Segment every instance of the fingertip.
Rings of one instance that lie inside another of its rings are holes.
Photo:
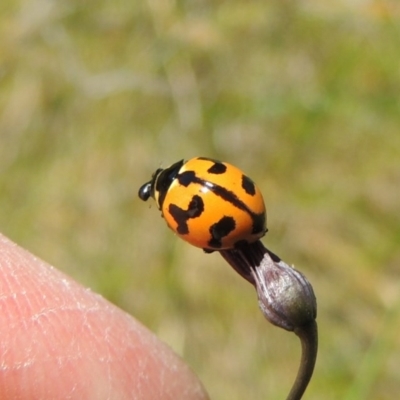
[[[0,375],[0,398],[4,400],[18,398],[43,398],[62,399],[67,395],[75,399],[111,398],[120,399],[208,399],[205,390],[188,366],[151,332],[136,320],[98,295],[80,285],[73,280],[0,235],[0,349],[2,364]]]

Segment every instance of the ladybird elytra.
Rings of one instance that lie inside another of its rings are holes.
[[[266,232],[266,210],[262,195],[256,184],[239,169],[230,164],[205,157],[197,157],[187,161],[181,160],[164,169],[158,169],[153,175],[151,181],[144,184],[139,190],[139,197],[145,201],[150,197],[154,198],[168,226],[180,237],[191,244],[209,251],[233,248],[244,242],[251,243],[261,238]]]

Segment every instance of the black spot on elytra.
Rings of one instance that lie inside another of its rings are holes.
[[[211,158],[205,157],[199,157],[196,159],[201,160],[208,161],[214,163],[207,171],[208,173],[213,174],[222,174],[226,172],[227,168],[226,164],[225,166],[221,161]]]
[[[220,248],[222,245],[222,239],[235,229],[236,224],[234,218],[229,216],[223,216],[217,223],[213,224],[210,228],[211,239],[209,240],[208,245],[212,248]]]
[[[178,183],[185,187],[189,186],[192,183],[196,182],[197,177],[194,171],[188,170],[189,171],[185,171],[177,175]]]
[[[222,174],[226,172],[227,168],[224,164],[219,162],[215,162],[207,171],[208,173],[213,174]]]
[[[245,175],[242,175],[242,180],[241,184],[246,193],[252,196],[254,196],[256,192],[255,184],[254,183],[250,178]]]
[[[191,184],[206,188],[211,192],[236,208],[248,214],[252,220],[252,229],[251,233],[257,235],[263,235],[266,231],[266,216],[265,212],[260,214],[254,212],[233,192],[224,187],[198,177],[195,172],[189,170],[178,174],[175,177],[182,186],[187,187]],[[188,234],[187,220],[201,215],[205,205],[199,196],[194,196],[191,203],[189,205],[188,210],[184,210],[174,205],[170,205],[170,212],[172,216],[178,224],[177,232],[181,234]],[[209,243],[211,248],[219,248],[223,245],[221,239],[234,229],[234,225],[235,221],[231,217],[225,217],[232,219],[231,226],[224,218],[212,226],[210,230],[212,238]],[[254,182],[243,174],[241,184],[243,189],[250,195],[255,195],[256,191]],[[221,165],[225,168],[225,165],[216,160],[204,158],[199,158],[205,160],[215,162],[211,169],[215,168],[217,172]],[[197,205],[201,200],[201,207]],[[229,230],[232,225],[233,229]],[[193,199],[199,199],[196,201]],[[200,213],[198,210],[201,209]]]
[[[252,229],[252,234],[258,234],[263,233],[265,234],[267,232],[266,227],[266,214],[264,213],[260,213],[262,214],[253,214],[252,217],[253,224]]]
[[[170,204],[169,208],[169,212],[177,224],[176,230],[179,234],[183,235],[189,233],[188,225],[187,223],[189,219],[197,218],[201,215],[204,210],[204,203],[202,198],[198,195],[194,195],[191,200],[188,206],[188,209],[186,210],[183,209],[174,204]]]

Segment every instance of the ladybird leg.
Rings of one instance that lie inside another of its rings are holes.
[[[207,254],[210,254],[214,252],[216,250],[214,250],[207,248],[203,248],[203,252]]]

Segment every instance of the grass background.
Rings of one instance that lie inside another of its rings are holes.
[[[2,0],[0,12],[0,229],[15,241],[98,292],[142,321],[180,354],[199,375],[213,399],[280,399],[286,396],[299,364],[298,338],[266,323],[258,309],[254,290],[215,254],[207,255],[177,239],[164,224],[155,205],[140,202],[136,192],[157,167],[197,155],[214,157],[237,165],[258,183],[267,202],[269,231],[263,243],[303,272],[313,284],[318,300],[320,350],[315,375],[305,397],[309,399],[383,400],[396,398],[400,390],[400,129],[400,8],[396,0],[324,1],[136,1],[106,1]]]

